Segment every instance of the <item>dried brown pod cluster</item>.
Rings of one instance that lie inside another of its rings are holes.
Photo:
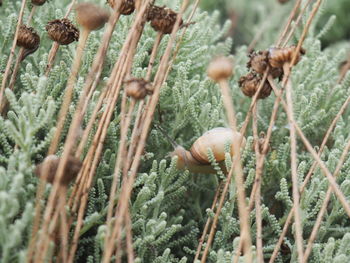
[[[97,30],[104,26],[104,25],[109,19],[110,13],[106,10],[94,4],[88,3],[79,3],[81,4],[77,4],[75,9],[76,11],[76,19],[79,24],[85,29],[90,31]]]
[[[151,26],[158,32],[160,32],[164,34],[169,34],[171,33],[176,22],[177,17],[177,13],[171,9],[164,6],[165,7],[161,7],[153,5],[149,7],[147,15],[147,21],[151,21]],[[181,19],[180,23],[180,27],[182,25],[183,21]]]
[[[44,4],[46,1],[47,0],[33,0],[30,2],[34,5],[40,6]]]
[[[289,46],[291,47],[281,48],[271,48],[269,49],[268,58],[269,64],[274,68],[281,68],[286,63],[291,63],[295,52],[297,47],[295,46]],[[297,64],[300,60],[301,56],[305,54],[305,49],[301,48],[299,53],[298,54],[295,62],[294,65]]]
[[[25,25],[21,25],[19,29],[18,37],[17,42],[17,46],[19,46],[29,50],[37,49],[39,47],[40,41],[40,37],[32,27],[28,27]]]
[[[239,84],[243,93],[247,96],[249,97],[253,97],[258,89],[262,79],[261,75],[258,74],[254,72],[249,72],[246,76],[242,76],[239,81]],[[258,96],[258,99],[263,99],[267,97],[271,94],[272,89],[269,83],[265,81],[261,90]]]
[[[135,0],[121,0],[123,1],[117,0],[107,0],[107,3],[114,9],[116,8],[119,3],[117,2],[121,2],[120,5],[120,10],[119,10],[122,15],[129,15],[133,13],[135,9]]]
[[[125,82],[126,84],[126,92],[127,96],[134,98],[136,100],[140,100],[145,98],[148,94],[152,94],[152,89],[151,84],[142,78],[131,78]]]
[[[267,51],[254,51],[249,54],[249,60],[247,64],[247,67],[252,69],[256,72],[260,74],[264,74],[265,71],[269,65],[269,61],[268,56],[269,58],[269,52]],[[271,74],[273,78],[280,78],[283,76],[283,72],[282,68],[277,68],[271,67],[270,70],[270,74]]]
[[[52,184],[54,182],[59,163],[61,159],[55,155],[50,155],[45,158],[43,162],[37,165],[34,172],[39,178],[43,178],[44,176],[45,170],[47,170],[47,181]],[[78,174],[82,166],[82,162],[77,158],[72,156],[69,156],[69,157],[66,164],[60,184],[64,186],[67,186],[70,182],[74,180]]]
[[[51,40],[55,41],[61,45],[67,45],[75,41],[78,41],[79,37],[79,31],[72,23],[69,19],[64,18],[62,19],[56,19],[47,23],[46,28],[46,30]]]
[[[221,56],[213,59],[210,63],[208,67],[207,72],[208,76],[215,81],[218,82],[222,80],[227,79],[231,77],[233,73],[233,63],[231,59],[223,56]]]

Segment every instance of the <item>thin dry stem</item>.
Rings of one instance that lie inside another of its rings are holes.
[[[323,219],[323,217],[327,209],[328,204],[330,200],[332,192],[332,188],[329,186],[324,200],[321,208],[317,217],[316,223],[314,225],[305,251],[303,263],[306,263],[308,258],[311,253],[313,244],[317,236],[317,234]],[[336,168],[334,172],[334,177],[337,177],[340,172],[340,171],[348,153],[350,149],[350,140],[349,140],[346,145],[340,158]]]
[[[292,85],[289,79],[286,84],[287,114],[290,127],[291,149],[291,166],[293,190],[293,203],[294,209],[295,231],[295,235],[297,246],[298,258],[298,262],[302,262],[303,254],[303,248],[302,227],[300,211],[300,204],[299,206],[300,199],[298,183],[297,164],[297,148],[296,133],[295,128],[293,124],[295,123],[293,106],[292,93],[291,94]],[[285,64],[284,69],[289,69],[289,64]],[[284,73],[288,76],[287,72]]]
[[[7,63],[5,70],[5,72],[2,78],[2,82],[0,92],[0,106],[4,103],[3,100],[4,99],[3,97],[5,89],[10,72],[13,58],[15,53],[16,45],[18,37],[19,29],[22,23],[24,12],[26,4],[26,0],[22,0],[21,8],[18,16],[18,20],[15,33],[12,44],[9,57]]]
[[[260,178],[257,176],[255,177],[259,180],[256,180],[257,184],[256,192],[255,197],[256,221],[256,235],[257,257],[257,262],[259,263],[263,263],[264,261],[263,251],[262,230],[262,221],[261,202],[260,197],[261,199],[261,182]],[[258,162],[258,161],[261,157],[260,151],[258,131],[258,124],[257,117],[258,105],[257,103],[253,109],[253,126],[254,146],[256,158],[256,166]],[[258,172],[256,168],[256,170],[256,175]]]
[[[310,143],[307,139],[297,123],[294,121],[292,121],[297,133],[301,139],[304,145],[311,155],[316,161],[321,169],[324,173],[328,180],[333,190],[348,216],[350,217],[350,207],[346,199],[346,198],[340,189],[338,184],[337,184],[335,179],[328,169],[324,163],[318,155]],[[282,105],[288,115],[287,105],[286,102],[282,99],[282,101],[281,99]],[[276,94],[279,94],[280,90],[279,92],[274,86],[272,86]]]
[[[243,170],[240,161],[240,153],[238,152],[231,169],[227,177],[227,180],[222,194],[220,200],[218,208],[214,217],[210,232],[204,252],[201,261],[202,263],[206,262],[207,257],[211,243],[214,237],[216,227],[220,213],[224,203],[233,172],[235,173],[235,182],[237,186],[237,198],[240,222],[241,236],[245,257],[246,262],[252,262],[252,254],[251,247],[252,245],[250,233],[249,216],[248,210],[245,201],[244,179],[243,174]],[[231,99],[232,97],[229,90],[229,82],[225,79],[219,82],[221,89],[222,96],[224,103],[230,126],[234,131],[237,131],[235,112],[233,104]],[[240,141],[239,145],[242,143]]]
[[[199,243],[197,249],[195,257],[193,262],[197,262],[195,261],[198,260],[201,252],[204,241],[210,226],[211,221],[211,217],[208,217],[200,239],[199,238]],[[214,198],[213,203],[211,207],[211,209],[214,213],[214,210],[217,204],[217,202],[221,192],[223,184],[221,182],[217,189]]]
[[[182,15],[188,3],[188,0],[184,0],[181,10],[179,13],[167,46],[156,75],[154,83],[154,92],[151,101],[150,107],[148,112],[144,121],[144,126],[141,134],[140,141],[137,148],[133,163],[130,170],[130,174],[128,180],[124,181],[118,205],[118,209],[116,211],[118,214],[112,234],[112,238],[119,239],[121,234],[121,227],[124,220],[124,216],[123,216],[128,208],[128,201],[133,187],[132,187],[136,177],[136,173],[139,165],[143,149],[144,149],[146,140],[155,109],[159,98],[160,93],[160,89],[164,81],[164,76],[167,70],[170,54],[176,37],[176,33],[178,30]],[[103,258],[103,262],[107,263],[110,256],[112,252],[106,250]]]

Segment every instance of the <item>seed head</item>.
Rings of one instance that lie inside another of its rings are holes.
[[[61,159],[55,155],[50,155],[45,158],[43,162],[36,166],[34,173],[40,178],[43,178],[45,170],[47,169],[48,173],[47,181],[52,184],[54,181],[58,166]],[[82,166],[82,162],[79,159],[72,156],[69,156],[67,163],[66,163],[62,178],[60,184],[63,185],[67,186],[71,181],[75,179],[79,172]]]
[[[256,52],[254,51],[249,54],[249,58],[250,58],[247,64],[247,67],[252,69],[258,73],[263,75],[266,70],[269,63],[268,57],[269,53],[268,51],[260,51]],[[283,70],[280,68],[276,68],[270,67],[270,71],[269,71],[273,78],[281,78],[283,74]]]
[[[29,50],[34,50],[34,51],[39,47],[40,41],[40,37],[32,27],[28,27],[25,25],[21,25],[19,29],[18,37],[17,42],[17,46],[19,46]]]
[[[246,76],[242,76],[239,81],[239,84],[243,93],[247,96],[249,97],[253,97],[258,89],[260,84],[262,80],[261,76],[255,73],[249,72]],[[272,89],[269,83],[266,81],[263,85],[263,86],[258,96],[258,99],[263,99],[267,97],[271,94]]]
[[[57,19],[49,22],[46,26],[46,30],[51,40],[55,41],[61,45],[67,45],[75,41],[78,41],[79,37],[79,31],[72,23],[69,19],[64,18],[62,19]]]
[[[135,0],[107,0],[107,2],[113,9],[117,7],[118,2],[122,1],[121,2],[120,7],[120,13],[124,15],[129,15],[133,13],[135,9]]]
[[[81,26],[87,30],[91,31],[99,29],[104,26],[104,24],[108,21],[110,14],[107,10],[103,9],[96,5],[89,3],[81,3],[76,5],[76,17],[77,21]]]
[[[126,94],[136,100],[140,100],[145,98],[147,94],[151,94],[152,93],[151,86],[147,81],[142,78],[133,78],[126,81]]]
[[[47,0],[33,0],[30,2],[34,5],[40,6],[44,4],[46,1]]]
[[[150,21],[152,26],[154,30],[158,32],[162,32],[164,34],[169,34],[171,33],[176,22],[177,17],[177,13],[169,8],[152,5],[152,6],[149,7],[147,15],[147,21]],[[181,26],[183,22],[181,19],[180,24]]]
[[[276,68],[281,68],[286,63],[291,63],[293,58],[294,53],[296,49],[296,46],[289,46],[291,47],[281,48],[270,48],[269,51],[268,58],[270,66]],[[298,63],[301,57],[301,56],[305,54],[305,49],[301,48],[294,65]]]
[[[215,81],[218,82],[221,80],[230,78],[232,76],[233,72],[233,63],[231,59],[223,56],[215,58],[211,61],[208,67],[207,72],[208,76]]]

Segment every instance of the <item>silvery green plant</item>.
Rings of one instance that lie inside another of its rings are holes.
[[[6,117],[0,117],[0,262],[25,262],[27,248],[31,233],[36,189],[38,181],[33,172],[35,165],[44,158],[55,128],[55,124],[74,51],[74,45],[60,48],[54,67],[48,77],[44,76],[48,52],[52,44],[43,29],[49,20],[62,17],[69,1],[50,1],[38,9],[32,23],[42,38],[40,49],[23,61],[14,91],[6,90],[6,97],[10,103],[10,110]],[[170,159],[166,157],[173,147],[158,128],[153,127],[149,135],[145,152],[130,202],[134,248],[137,257],[136,262],[192,262],[207,218],[215,215],[210,208],[218,185],[225,177],[220,170],[214,175],[193,174],[176,170],[176,158]],[[195,23],[188,28],[168,79],[162,88],[159,106],[154,122],[179,144],[188,149],[198,137],[211,128],[227,125],[218,87],[206,77],[206,68],[213,55],[228,55],[233,45],[232,39],[224,37],[230,25],[219,26],[220,15],[217,11],[210,15],[199,10],[194,18]],[[324,23],[322,29],[313,28],[304,45],[307,52],[292,72],[293,95],[296,120],[315,147],[320,144],[324,134],[342,104],[350,94],[350,74],[346,75],[342,84],[336,84],[338,77],[338,66],[346,54],[348,46],[342,45],[322,50],[319,37],[327,35],[328,29]],[[268,259],[281,232],[287,215],[292,207],[289,130],[286,114],[281,108],[274,128],[270,151],[266,158],[262,188],[262,208],[264,256]],[[101,160],[91,189],[75,261],[100,262],[104,250],[105,224],[109,195],[120,133],[119,107],[110,125]],[[338,201],[333,197],[316,240],[310,262],[346,262],[350,260],[349,241],[350,222]],[[237,252],[239,240],[239,221],[234,182],[232,180],[227,200],[222,211],[213,244],[207,262],[231,262]],[[304,238],[309,236],[329,184],[321,171],[317,168],[301,200],[302,219]],[[84,126],[91,114],[120,50],[131,24],[132,17],[123,17],[114,32],[100,84],[94,94],[84,121]],[[4,70],[9,52],[20,2],[6,1],[0,11],[0,45],[2,49],[0,56],[0,73]],[[247,46],[238,46],[235,55],[235,73],[230,83],[237,114],[238,124],[242,125],[251,101],[241,93],[237,80],[247,72]],[[347,111],[338,123],[322,157],[330,171],[334,171],[344,146],[349,138],[349,115]],[[96,53],[103,31],[91,33],[75,90],[73,101],[65,128],[66,133],[87,73]],[[144,76],[156,33],[148,24],[138,46],[133,66],[133,75],[140,77]],[[246,147],[242,150],[242,160],[246,182],[246,190],[249,194],[255,177],[255,155],[252,150],[252,132],[248,130]],[[296,247],[292,228],[285,238],[283,251],[277,257],[278,262],[296,262]],[[261,132],[267,129],[275,96],[259,101],[258,125]],[[313,161],[312,157],[303,147],[302,142],[298,142],[298,175],[301,184]],[[346,196],[350,196],[350,159],[347,158],[338,178],[338,183]],[[258,47],[267,48],[277,39],[276,27],[267,27]],[[255,209],[250,216],[253,241],[256,237]],[[158,5],[165,4],[175,9],[179,9],[179,1],[157,1]],[[273,25],[278,24],[289,11],[288,6],[284,6],[281,15],[276,16]],[[261,13],[273,7],[273,0],[259,4]],[[157,60],[158,62],[165,48],[168,37],[164,38]],[[248,38],[257,31],[242,32]],[[245,1],[237,1],[237,5],[248,7]],[[263,21],[259,20],[255,28],[263,27]],[[292,42],[301,34],[299,29]],[[227,157],[226,166],[230,167],[231,163]],[[102,6],[105,1],[94,1]],[[74,12],[69,17],[74,20]],[[25,19],[29,12],[26,8]]]

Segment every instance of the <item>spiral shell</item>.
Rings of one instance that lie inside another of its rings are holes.
[[[270,66],[276,68],[281,68],[286,63],[291,63],[293,58],[293,55],[296,49],[296,46],[290,46],[292,47],[280,48],[270,48],[269,51],[268,58]],[[301,57],[301,55],[305,54],[305,49],[301,48],[294,65],[298,63]]]
[[[213,151],[216,161],[220,162],[225,160],[225,144],[230,142],[231,146],[231,156],[236,155],[239,151],[239,143],[243,136],[238,132],[234,132],[232,129],[228,128],[219,127],[208,131],[205,133],[195,141],[190,150],[191,154],[199,163],[204,164],[209,164],[210,162],[208,157],[208,153],[209,147]],[[245,139],[243,137],[242,145],[246,144],[245,143]]]

